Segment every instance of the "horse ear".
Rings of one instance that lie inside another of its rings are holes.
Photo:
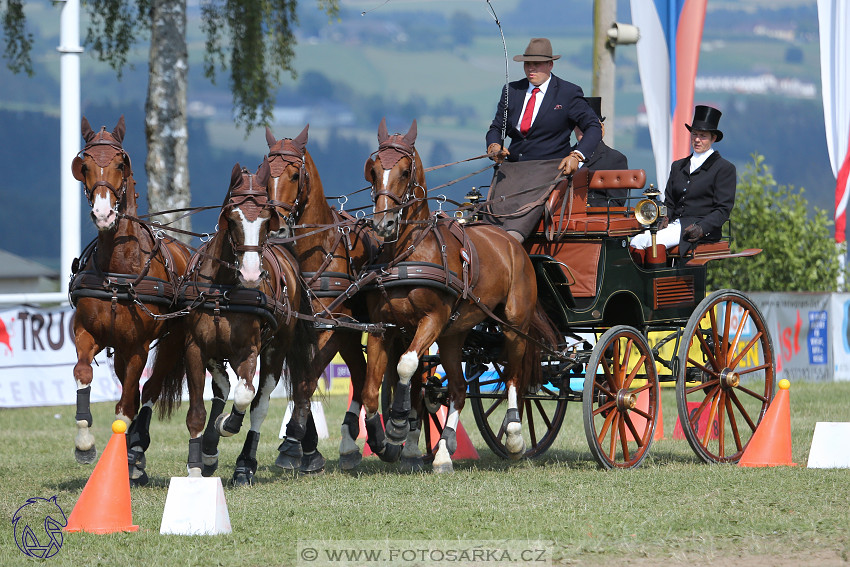
[[[264,188],[267,187],[271,173],[269,163],[267,159],[268,158],[264,158],[255,175],[255,179],[256,183]]]
[[[307,124],[300,134],[292,140],[293,145],[303,154],[307,143],[308,138],[308,134],[309,124]]]
[[[231,175],[231,179],[228,191],[228,195],[225,200],[225,204],[229,196],[230,192],[232,191],[240,185],[242,180],[242,168],[240,164],[236,163],[233,168]]]
[[[412,147],[414,146],[417,135],[417,124],[416,119],[414,119],[410,128],[407,134],[403,138],[404,141]]]
[[[87,142],[94,138],[95,134],[91,127],[89,122],[86,117],[82,117],[81,128],[81,132],[84,139]]]
[[[82,172],[83,160],[81,157],[78,156],[73,159],[72,165],[72,171],[74,178],[81,182],[85,182],[85,178]]]
[[[113,137],[121,144],[123,141],[124,136],[126,132],[124,115],[121,115],[117,124],[115,128],[112,133]]]
[[[277,141],[274,136],[272,132],[268,126],[266,126],[266,140],[269,148],[271,148]]]
[[[371,157],[365,162],[364,173],[365,180],[371,183],[373,181],[371,173],[374,166],[374,161]]]
[[[378,140],[379,144],[387,140],[389,136],[386,124],[386,118],[384,117],[381,121],[378,128]]]

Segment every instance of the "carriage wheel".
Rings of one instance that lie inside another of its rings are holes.
[[[702,301],[691,316],[685,328],[678,355],[678,373],[676,387],[679,419],[686,438],[698,456],[706,462],[738,462],[745,448],[773,398],[775,383],[775,365],[771,340],[762,315],[756,306],[742,293],[732,290],[721,290],[713,293]]]
[[[503,459],[509,459],[509,454],[505,446],[506,434],[503,423],[507,410],[507,393],[503,377],[504,366],[493,361],[494,370],[488,372],[486,367],[467,365],[467,377],[469,384],[467,402],[471,407],[479,431],[492,451]],[[523,457],[528,458],[538,457],[547,451],[556,438],[564,419],[568,401],[561,391],[560,383],[545,382],[533,392],[523,394],[519,409],[523,437],[527,443],[527,449]],[[469,379],[476,374],[480,374],[474,379]]]
[[[653,356],[646,338],[636,328],[620,325],[610,329],[603,334],[594,347],[586,371],[583,398],[583,408],[585,431],[591,452],[598,463],[605,469],[637,467],[647,455],[652,442],[659,410],[660,398],[657,373]]]

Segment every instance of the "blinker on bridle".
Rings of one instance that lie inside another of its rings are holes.
[[[287,215],[282,217],[282,223],[291,229],[298,223],[304,210],[306,186],[308,174],[303,152],[299,152],[288,148],[291,144],[291,139],[284,139],[281,149],[269,151],[269,160],[278,157],[288,164],[297,165],[299,169],[298,186],[295,199],[292,204],[279,201],[270,201],[276,208],[279,207],[287,211]],[[287,140],[290,144],[286,144]]]

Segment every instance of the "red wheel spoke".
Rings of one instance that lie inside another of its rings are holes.
[[[703,411],[713,398],[718,394],[716,390],[705,394],[705,397],[698,408],[689,417],[689,421],[692,429],[696,431],[696,425]]]
[[[720,389],[719,389],[711,395],[709,415],[707,422],[708,424],[703,433],[702,443],[703,447],[707,446],[715,416],[717,413],[717,403],[720,393]]]
[[[484,411],[484,415],[488,418],[489,418],[493,411],[506,400],[503,399],[495,399],[488,409]]]
[[[730,351],[733,355],[735,353],[742,333],[746,325],[746,323],[749,318],[749,310],[746,310],[743,315],[737,329],[735,336],[730,345]],[[729,365],[734,368],[735,364]],[[726,359],[728,360],[728,355]]]
[[[753,422],[746,409],[738,398],[734,391],[730,391],[729,395],[735,405],[738,409],[744,419],[753,432],[756,430],[757,425]]]
[[[532,447],[536,446],[537,442],[536,433],[534,425],[534,417],[532,409],[532,404],[530,400],[526,400],[523,405],[527,407],[526,416],[530,439]]]
[[[611,400],[600,406],[593,411],[593,415],[598,415],[598,414],[607,410],[613,410],[616,406],[615,400]]]
[[[749,374],[755,372],[768,369],[773,367],[772,362],[766,362],[766,363],[756,366],[744,369],[741,369],[737,371],[739,375]]]
[[[624,414],[624,418],[627,426],[639,448],[644,446],[644,437],[638,433],[635,426],[631,419],[630,411]],[[644,415],[645,418],[650,419],[649,415],[645,414]]]
[[[600,445],[605,438],[607,432],[610,427],[613,420],[617,413],[616,411],[611,411],[605,418],[603,422],[602,429],[597,437]]]
[[[725,456],[725,421],[724,416],[726,404],[726,396],[723,390],[721,390],[718,397],[717,412],[717,417],[716,421],[718,425],[718,454],[721,456]]]
[[[729,336],[730,330],[731,316],[733,301],[727,301],[724,311],[724,318],[723,337],[720,346],[720,359],[725,363],[728,359],[728,341],[725,339]]]
[[[758,342],[762,335],[760,331],[753,337],[735,358],[730,364],[730,368],[735,368],[754,345]]]
[[[546,412],[545,408],[540,400],[533,400],[534,405],[537,407],[538,412],[543,420],[547,430],[552,428],[552,423]],[[531,415],[531,412],[528,413]]]
[[[624,382],[623,388],[629,388],[637,373],[643,366],[647,359],[646,355],[641,355],[637,363],[633,368]]]
[[[757,399],[764,403],[768,403],[768,399],[766,395],[759,394],[743,386],[739,385],[736,389],[742,392],[747,394],[752,397]]]
[[[737,452],[740,452],[743,448],[743,446],[738,429],[737,422],[735,417],[731,399],[735,392],[729,392],[725,399],[726,411],[727,415],[729,416],[730,428],[733,434]]]
[[[626,463],[630,460],[628,442],[626,434],[625,425],[625,416],[621,414],[621,417],[618,423],[618,430],[620,443],[623,451],[623,459]],[[613,454],[612,459],[613,461]]]
[[[698,329],[695,335],[700,343],[702,348],[701,349],[702,352],[706,357],[711,366],[715,369],[719,369],[720,367],[718,363],[714,352],[710,348],[705,338],[701,329]],[[697,361],[693,361],[695,366],[698,364]],[[716,332],[712,333],[716,336]]]
[[[700,390],[703,390],[710,387],[714,387],[719,385],[719,379],[714,379],[716,380],[712,380],[698,384],[692,387],[685,390],[687,396]]]

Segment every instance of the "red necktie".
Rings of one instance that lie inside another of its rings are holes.
[[[541,90],[536,87],[532,91],[532,93],[526,105],[520,126],[520,131],[522,135],[526,135],[531,126],[535,106],[536,94]]]

